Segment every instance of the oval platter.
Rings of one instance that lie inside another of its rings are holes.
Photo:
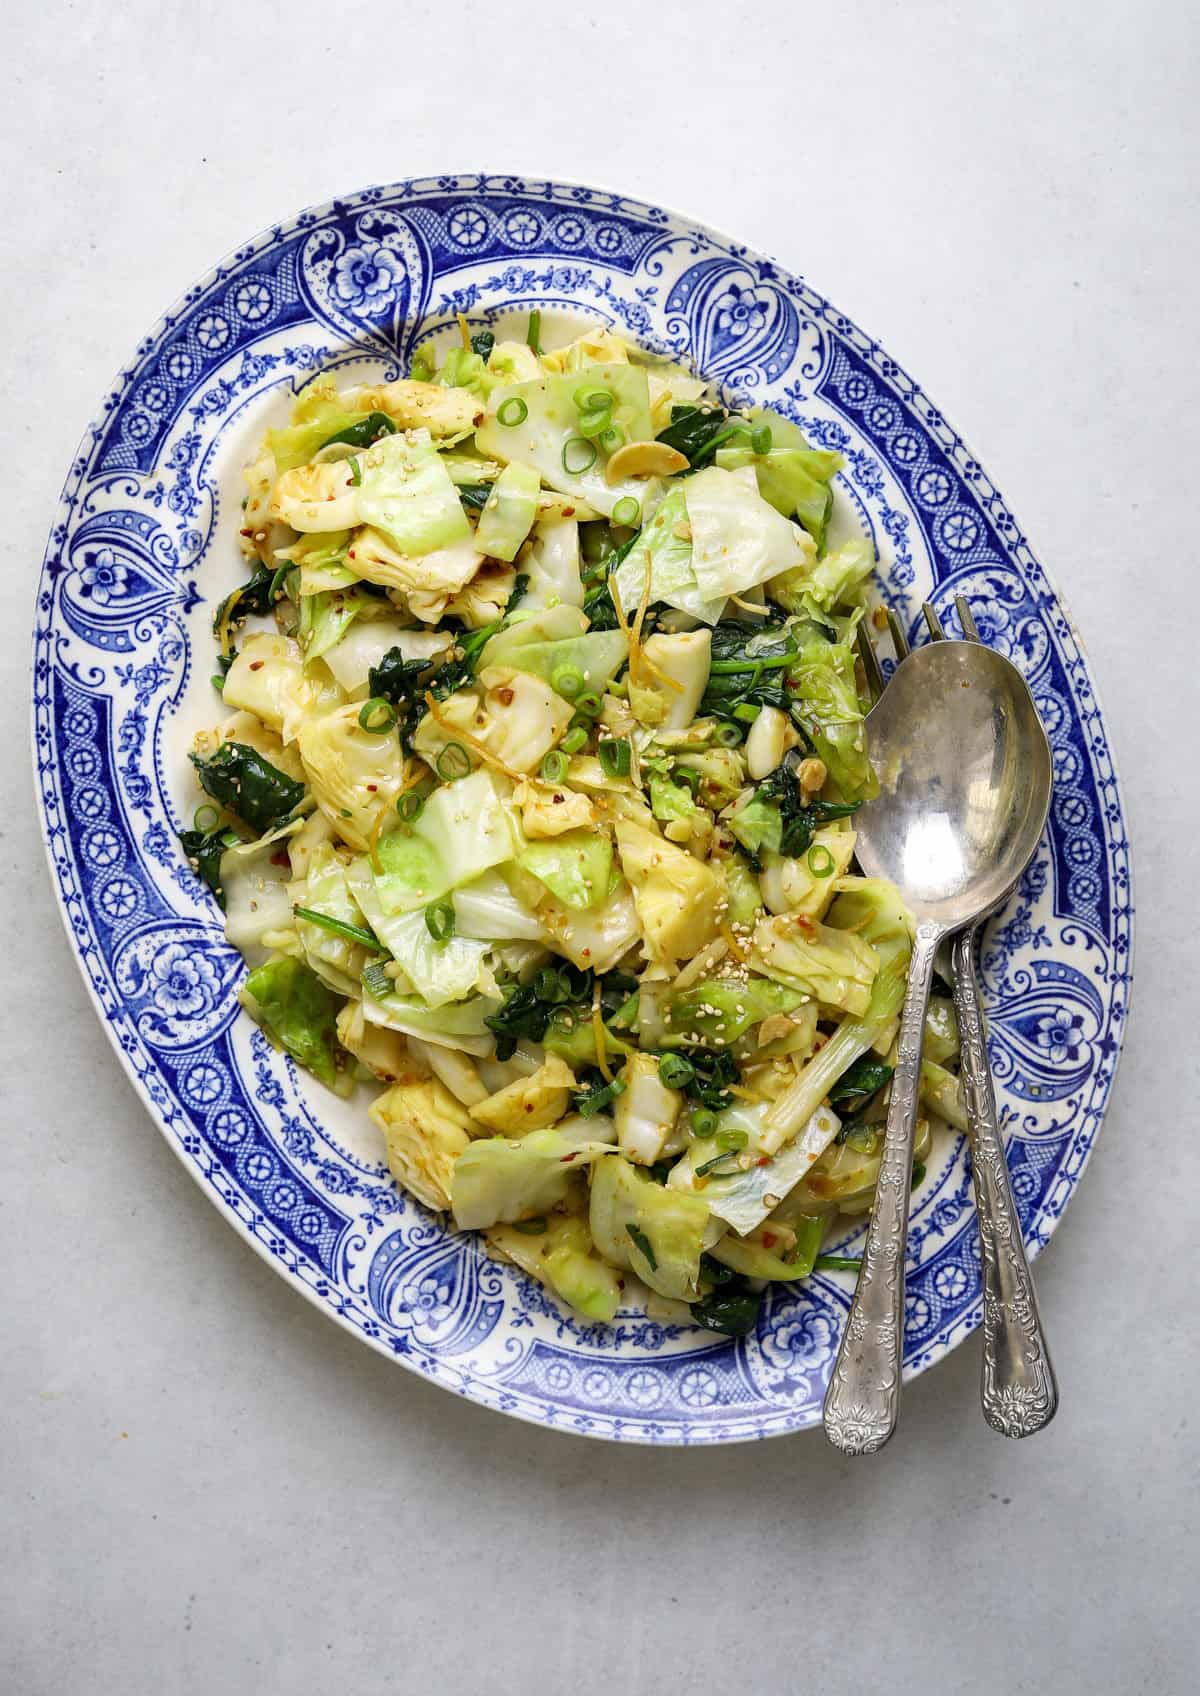
[[[476,1237],[457,1235],[392,1185],[365,1112],[302,1080],[238,1008],[241,960],[225,943],[218,913],[183,861],[174,833],[193,810],[185,754],[195,730],[221,717],[209,683],[212,607],[242,576],[236,545],[243,461],[314,371],[332,364],[357,380],[403,374],[417,348],[454,335],[459,312],[476,328],[515,329],[536,306],[561,339],[593,322],[689,360],[728,394],[773,405],[846,460],[836,488],[843,519],[874,538],[884,593],[913,637],[925,597],[956,632],[953,595],[969,595],[982,636],[1025,671],[1053,746],[1056,786],[1049,830],[1016,895],[988,927],[981,956],[991,1055],[1025,1239],[1036,1254],[1060,1220],[1097,1135],[1118,1058],[1131,978],[1132,912],[1128,845],[1117,781],[1094,685],[1068,614],[992,482],[940,412],[887,353],[797,276],[730,239],[660,208],[585,186],[470,174],[379,186],[301,213],[249,242],[194,285],[148,335],[114,385],[72,465],[49,541],[38,594],[33,675],[34,761],[46,845],[69,937],[99,1013],[151,1116],[213,1203],[290,1283],[372,1346],[447,1389],[509,1414],[595,1437],[681,1445],[762,1438],[816,1424],[852,1285],[842,1273],[771,1291],[755,1335],[735,1341],[626,1313],[609,1329],[579,1322],[522,1274],[487,1260]],[[980,1323],[982,1296],[964,1140],[945,1135],[913,1199],[905,1342],[906,1377],[936,1361]],[[836,1248],[853,1254],[862,1232],[844,1231]]]

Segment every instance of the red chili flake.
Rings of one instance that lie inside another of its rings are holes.
[[[560,1157],[559,1163],[572,1163],[577,1156],[577,1150],[564,1157]]]
[[[773,1247],[778,1237],[773,1233],[768,1232],[763,1234],[761,1241],[763,1246],[767,1248]]]
[[[574,516],[575,510],[573,507],[563,507],[563,517],[568,518]]]
[[[556,792],[552,798],[553,804],[562,804],[565,800],[565,796],[560,792]]]
[[[514,698],[514,691],[506,687],[497,690],[497,697],[501,704],[505,706],[510,705]]]
[[[372,793],[377,792],[378,786],[374,782],[366,785],[367,790]]]
[[[755,1163],[759,1167],[767,1166],[770,1162],[770,1157],[766,1155],[760,1155]]]
[[[289,856],[286,850],[277,850],[271,857],[271,863],[276,866],[281,867],[288,867],[290,864]]]
[[[248,538],[254,534],[251,529],[247,527],[240,530],[240,535]]]
[[[255,672],[263,667],[264,661],[255,661],[250,663],[249,669],[253,672]]]

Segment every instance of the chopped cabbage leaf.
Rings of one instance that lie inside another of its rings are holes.
[[[528,536],[536,518],[541,478],[535,468],[511,462],[500,474],[480,514],[475,535],[475,546],[485,555],[508,562],[513,561]]]
[[[379,1096],[369,1109],[370,1116],[385,1136],[389,1168],[399,1184],[429,1208],[442,1211],[450,1206],[450,1188],[455,1162],[470,1145],[474,1128],[468,1111],[438,1078],[399,1082]]]
[[[454,485],[427,431],[415,431],[385,437],[358,457],[362,483],[357,488],[357,510],[361,522],[377,529],[402,555],[420,556],[467,540],[471,530]]]
[[[543,518],[536,526],[529,546],[521,561],[521,569],[528,579],[521,610],[531,611],[559,604],[582,608],[585,595],[581,574],[578,520],[574,518]]]
[[[518,462],[535,468],[546,486],[586,501],[594,510],[610,517],[619,499],[633,497],[641,510],[651,492],[643,479],[625,478],[610,484],[604,474],[608,456],[599,442],[579,435],[580,413],[575,397],[584,391],[605,388],[612,394],[611,423],[619,425],[625,442],[650,440],[651,432],[648,385],[645,370],[628,364],[595,365],[576,373],[543,376],[539,380],[496,387],[489,399],[486,418],[475,434],[477,450],[507,463]],[[515,417],[513,424],[502,423],[501,418]]]
[[[793,526],[760,495],[752,476],[708,466],[685,481],[688,524],[692,535],[692,569],[699,592],[709,600],[742,593],[799,564],[805,555]]]
[[[443,896],[448,890],[473,881],[486,871],[513,858],[517,848],[512,817],[490,771],[480,770],[433,791],[417,819],[405,830],[392,831],[380,841],[377,851],[379,866],[373,881],[384,911],[393,914],[409,912]]]
[[[693,566],[693,544],[684,487],[673,487],[643,526],[610,580],[610,590],[616,595],[627,618],[632,619],[645,594],[647,570],[650,576],[649,603],[662,602],[709,625],[718,622],[726,599],[725,593],[710,598],[700,589]]]
[[[450,1196],[456,1224],[465,1229],[485,1228],[496,1224],[545,1215],[565,1199],[572,1174],[597,1161],[603,1166],[614,1151],[604,1142],[578,1142],[550,1128],[534,1130],[519,1138],[488,1137],[471,1143],[456,1159],[451,1179]]]
[[[552,1214],[542,1231],[533,1234],[506,1224],[493,1227],[487,1233],[490,1248],[534,1277],[583,1316],[596,1322],[611,1323],[619,1308],[622,1288],[617,1273],[595,1251],[585,1215],[573,1214]]]
[[[588,910],[603,902],[609,893],[613,863],[612,843],[607,833],[577,829],[549,839],[529,841],[517,856],[518,865],[542,882],[561,903],[574,910]]]
[[[397,914],[389,913],[380,899],[369,862],[361,858],[349,871],[349,885],[369,924],[403,972],[403,981],[397,983],[397,990],[414,992],[433,1008],[464,999],[478,992],[491,993],[495,988],[495,980],[487,966],[488,942],[455,935],[441,942],[431,935],[423,910]]]
[[[493,1052],[494,1040],[485,1020],[497,1012],[501,1004],[500,996],[481,996],[431,1009],[421,998],[397,993],[379,996],[366,992],[362,1004],[365,1021],[402,1033],[415,1035],[429,1042],[484,1058]]]
[[[709,1222],[709,1206],[698,1196],[658,1184],[620,1155],[597,1164],[592,1175],[589,1220],[593,1241],[608,1261],[634,1271],[651,1289],[668,1298],[687,1301],[698,1295],[701,1255]]]
[[[695,1168],[705,1165],[720,1153],[711,1141],[693,1142],[686,1156],[671,1169],[667,1187],[693,1193],[699,1188],[710,1211],[742,1236],[756,1229],[773,1209],[807,1175],[838,1134],[842,1121],[827,1107],[818,1107],[785,1145],[769,1121],[765,1104],[737,1104],[720,1115],[721,1128],[742,1130],[748,1138],[744,1154],[749,1157],[748,1165],[734,1152],[720,1166],[697,1177]],[[770,1156],[764,1164],[758,1164],[763,1155]]]
[[[336,1083],[336,1018],[338,999],[304,962],[288,956],[266,962],[247,977],[241,996],[244,1006],[275,1044],[331,1088]]]

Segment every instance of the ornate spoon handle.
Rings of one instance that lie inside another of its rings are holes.
[[[870,1453],[881,1447],[893,1433],[897,1419],[901,1379],[906,1245],[916,1114],[925,1016],[936,950],[943,928],[927,921],[918,925],[909,970],[881,1164],[859,1279],[824,1404],[824,1428],[829,1441],[848,1454]]]
[[[970,1134],[973,1176],[981,1249],[984,1302],[983,1313],[982,1406],[987,1423],[1004,1436],[1020,1438],[1038,1431],[1052,1419],[1059,1403],[1057,1386],[1046,1344],[1009,1179],[1004,1147],[999,1131],[975,973],[973,928],[956,936],[953,951],[956,1005],[962,1053],[962,1080]]]

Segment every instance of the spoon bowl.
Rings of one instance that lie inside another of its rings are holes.
[[[952,932],[1000,905],[1030,859],[1044,828],[1052,781],[1050,748],[1023,677],[1007,659],[977,642],[945,640],[915,649],[901,663],[866,722],[881,791],[858,814],[856,854],[867,873],[895,881],[918,917],[936,922]]]

